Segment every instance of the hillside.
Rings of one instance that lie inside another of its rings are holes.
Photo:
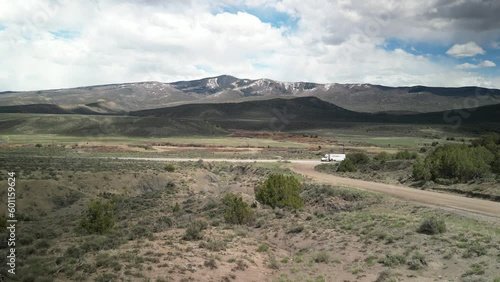
[[[121,114],[125,113],[125,111],[112,102],[96,102],[85,105],[67,105],[45,104],[34,104],[22,105],[4,106],[0,106],[0,113],[25,113],[48,114],[81,114],[88,115],[111,114]]]
[[[228,132],[218,126],[206,121],[192,121],[167,118],[141,117],[89,115],[72,115],[62,114],[58,115],[22,114],[0,114],[0,135],[33,134],[55,134],[84,137],[115,136],[165,137],[194,135],[201,136],[224,135]]]
[[[190,81],[182,81],[170,83],[154,82],[144,82],[103,85],[73,88],[22,92],[0,92],[0,104],[5,106],[14,105],[39,104],[55,104],[60,105],[89,104],[97,102],[110,102],[115,103],[117,108],[127,111],[132,111],[195,103],[223,103],[312,96],[339,106],[346,109],[359,112],[395,112],[403,113],[416,112],[432,112],[443,111],[456,108],[465,108],[471,106],[464,103],[466,98],[482,97],[474,100],[474,106],[480,106],[496,104],[500,101],[500,90],[474,87],[453,88],[417,86],[411,87],[390,87],[367,84],[343,84],[333,83],[321,84],[305,82],[281,82],[268,79],[241,79],[230,76],[221,76]]]
[[[300,97],[298,98],[279,98],[231,103],[199,103],[130,112],[129,113],[105,111],[102,104],[93,104],[76,107],[49,105],[43,104],[39,105],[9,106],[0,107],[0,133],[16,134],[21,133],[40,133],[82,135],[93,135],[97,134],[133,136],[152,136],[226,134],[228,129],[267,130],[301,130],[315,128],[336,128],[342,123],[426,124],[437,124],[455,126],[460,119],[460,124],[489,126],[487,124],[496,124],[500,119],[500,104],[462,110],[414,114],[378,113],[366,113],[354,112],[313,97]]]
[[[276,98],[268,100],[250,101],[234,103],[190,104],[158,109],[154,109],[131,112],[130,115],[145,116],[159,116],[168,118],[179,117],[190,119],[223,120],[268,120],[276,117],[280,115],[288,116],[290,120],[325,121],[329,121],[336,120],[340,121],[363,120],[369,120],[372,114],[359,113],[347,110],[314,97],[301,97],[289,99]]]
[[[461,124],[488,123],[497,123],[500,119],[500,105],[485,106],[473,109],[444,112],[438,112],[415,114],[397,114],[379,113],[375,114],[354,112],[321,100],[315,97],[299,97],[301,98],[285,99],[280,98],[262,101],[250,101],[235,103],[193,104],[131,112],[131,116],[150,116],[162,118],[177,118],[182,117],[183,119],[211,121],[225,128],[237,128],[242,129],[265,130],[274,127],[279,128],[285,125],[288,130],[292,130],[312,128],[327,128],[336,127],[335,123],[344,122],[399,123],[424,124],[444,124],[455,125],[456,119],[468,113],[467,118],[461,118]]]

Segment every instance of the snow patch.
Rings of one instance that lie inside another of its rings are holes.
[[[329,90],[331,88],[335,88],[335,84],[329,83],[325,84],[324,83],[324,88],[325,90]]]
[[[208,81],[206,86],[209,88],[214,89],[218,87],[219,87],[218,80],[218,78],[210,78]]]

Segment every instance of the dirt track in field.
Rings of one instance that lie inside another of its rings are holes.
[[[420,190],[413,188],[382,183],[361,180],[341,177],[329,174],[322,173],[314,170],[314,164],[300,163],[292,163],[290,168],[297,173],[301,174],[314,180],[323,183],[342,186],[351,187],[380,192],[391,195],[399,199],[421,203],[428,205],[436,206],[451,210],[456,210],[483,215],[500,219],[500,203],[481,199],[465,197],[451,194]]]

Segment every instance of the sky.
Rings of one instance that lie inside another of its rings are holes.
[[[416,1],[376,0],[166,0],[32,0],[15,1],[0,0],[0,91],[52,89],[125,82],[152,81],[168,82],[197,79],[225,74],[250,79],[267,78],[282,81],[304,81],[322,83],[367,83],[395,86],[425,85],[430,86],[476,86],[500,88],[500,0],[438,0]]]

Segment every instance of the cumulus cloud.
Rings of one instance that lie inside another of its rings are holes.
[[[486,61],[483,61],[478,64],[465,63],[458,65],[457,66],[458,69],[470,69],[485,68],[494,67],[497,65],[493,62],[488,60],[484,60]]]
[[[456,58],[486,53],[479,45],[490,46],[500,31],[498,25],[489,25],[497,20],[492,13],[499,4],[495,2],[435,0],[429,1],[390,1],[362,0],[343,1],[317,0],[311,1],[289,0],[230,0],[206,1],[110,0],[106,1],[28,0],[9,3],[0,1],[0,58],[3,67],[0,71],[0,90],[29,90],[151,80],[170,81],[194,79],[222,74],[228,74],[244,78],[268,78],[287,81],[337,82],[342,83],[375,83],[393,86],[422,84],[436,86],[453,86],[476,85],[491,87],[500,87],[498,79],[486,78],[463,71],[475,67],[455,67],[454,59],[438,60],[431,55],[416,55],[402,49],[388,50],[381,47],[391,37],[411,42],[447,46],[460,41],[470,43],[454,45],[447,53]],[[274,25],[249,12],[247,8],[257,8],[285,13],[296,21],[295,27]],[[484,25],[472,23],[481,20],[476,13],[487,12]],[[473,66],[490,68],[494,62],[485,61]],[[226,12],[225,6],[241,7],[240,11]]]
[[[451,47],[446,53],[447,54],[454,57],[461,58],[467,57],[471,57],[475,56],[479,54],[485,54],[485,51],[478,45],[474,42],[471,42],[473,41],[463,44],[456,44]]]

